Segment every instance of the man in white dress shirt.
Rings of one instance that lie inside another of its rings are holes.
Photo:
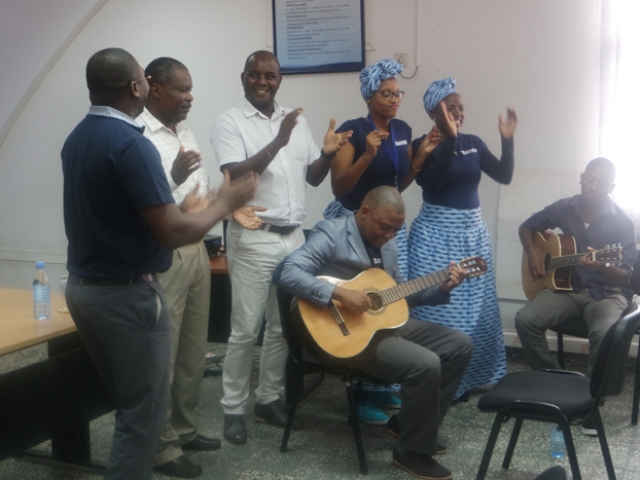
[[[220,448],[220,440],[199,435],[197,413],[204,368],[210,297],[210,264],[204,242],[200,240],[174,250],[172,264],[169,270],[159,276],[170,314],[171,348],[170,369],[171,401],[167,410],[165,426],[154,459],[155,470],[168,475],[181,478],[192,478],[202,474],[202,468],[183,454],[183,450],[215,450]],[[208,195],[209,179],[193,133],[183,123],[190,111],[192,100],[192,82],[188,69],[180,62],[172,58],[162,57],[152,61],[144,72],[150,76],[150,91],[145,110],[136,120],[145,127],[144,134],[158,149],[172,194],[177,205],[181,205],[185,197],[195,189],[202,195]]]
[[[322,150],[315,144],[301,108],[293,110],[281,106],[274,100],[282,80],[278,59],[269,51],[256,51],[248,57],[241,75],[245,96],[239,105],[219,115],[213,127],[210,140],[222,171],[228,170],[232,179],[250,170],[259,174],[259,184],[253,203],[267,209],[257,214],[263,222],[257,230],[247,230],[235,221],[230,222],[227,233],[227,247],[232,288],[231,334],[224,363],[223,380],[224,396],[221,402],[225,413],[224,437],[232,443],[245,443],[247,439],[244,415],[249,393],[249,380],[255,345],[265,311],[267,321],[261,354],[259,382],[253,419],[283,427],[288,419],[279,398],[284,391],[284,373],[288,350],[282,333],[275,292],[270,280],[274,270],[284,257],[305,243],[301,224],[306,217],[305,198],[307,183],[317,187],[323,180],[338,149],[351,137],[351,132],[334,133],[335,119],[331,119]]]

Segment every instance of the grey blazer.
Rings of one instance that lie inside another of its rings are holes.
[[[325,281],[317,279],[317,275],[326,275],[343,279],[350,279],[373,266],[356,225],[354,214],[348,216],[319,222],[312,231],[306,243],[283,260],[274,272],[273,283],[297,297],[322,305],[328,305],[335,286]],[[443,304],[450,302],[450,295],[442,293],[438,285],[410,296],[406,300],[410,306]],[[384,269],[398,284],[403,282],[397,263],[397,247],[394,239],[386,243],[380,250]]]

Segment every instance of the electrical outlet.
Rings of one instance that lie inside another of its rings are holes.
[[[395,53],[393,57],[398,63],[402,64],[405,70],[411,67],[410,63],[410,57],[408,53]]]

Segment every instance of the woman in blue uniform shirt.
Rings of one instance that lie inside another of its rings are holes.
[[[501,321],[496,291],[490,240],[487,227],[482,219],[478,191],[482,172],[501,184],[509,184],[513,175],[514,161],[514,135],[517,124],[516,111],[508,107],[506,120],[499,116],[499,129],[502,145],[501,159],[496,158],[479,137],[458,132],[464,122],[465,114],[462,98],[455,90],[456,82],[450,77],[432,83],[424,95],[424,107],[441,134],[441,143],[433,150],[429,136],[424,136],[412,142],[414,169],[418,170],[415,180],[423,189],[423,205],[419,215],[412,224],[409,239],[409,279],[416,278],[445,267],[449,262],[480,255],[488,264],[486,275],[465,283],[453,293],[449,305],[413,308],[411,312],[412,316],[458,329],[470,335],[474,343],[474,355],[457,392],[457,399],[474,387],[495,383],[507,371]]]

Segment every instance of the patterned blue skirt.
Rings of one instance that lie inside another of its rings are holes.
[[[395,238],[398,250],[398,263],[400,272],[405,281],[408,277],[408,240],[406,222],[397,234]],[[353,213],[343,206],[342,203],[335,199],[333,199],[328,205],[323,213],[324,218],[327,219],[339,218],[347,215]]]
[[[506,372],[506,361],[502,326],[497,297],[490,240],[486,224],[482,221],[480,208],[471,210],[456,209],[424,203],[418,216],[412,223],[409,236],[409,254],[412,261],[409,267],[409,279],[420,277],[446,267],[452,261],[459,261],[468,257],[481,256],[486,262],[489,270],[483,275],[465,282],[451,292],[451,303],[446,305],[413,307],[410,314],[415,318],[440,324],[462,331],[470,336],[474,344],[473,356],[456,395],[457,398],[473,387],[496,383]]]

